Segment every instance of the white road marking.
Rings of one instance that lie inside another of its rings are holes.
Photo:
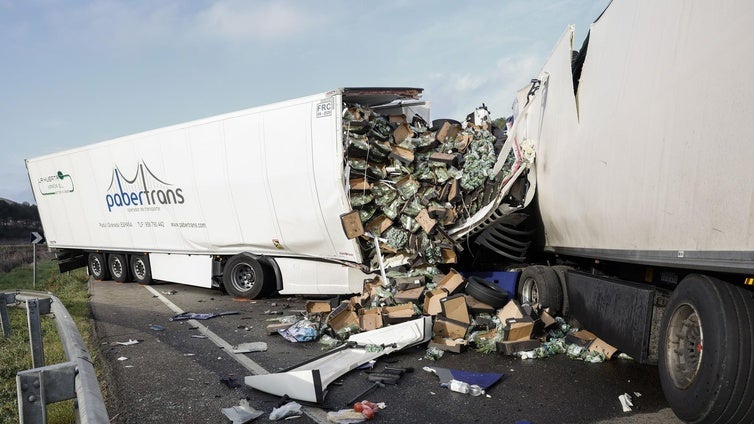
[[[197,327],[199,332],[204,335],[215,344],[223,349],[223,351],[249,371],[256,375],[270,374],[268,371],[244,354],[236,354],[232,353],[232,346],[226,341],[198,321],[193,319],[187,320],[190,325]],[[328,423],[326,412],[321,409],[307,406],[303,408],[306,415],[319,424],[324,424]],[[181,314],[186,312],[169,300],[155,289],[150,286],[145,285],[144,287],[176,314]]]

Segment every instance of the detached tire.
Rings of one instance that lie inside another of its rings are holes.
[[[131,255],[130,260],[130,270],[134,281],[140,284],[149,285],[153,282],[152,281],[151,270],[149,260],[147,255]]]
[[[731,423],[754,422],[754,355],[754,299],[751,292],[708,276],[693,274],[684,278],[672,294],[662,319],[658,362],[660,379],[665,396],[676,415],[684,421],[697,423],[702,422]]]
[[[107,280],[109,277],[108,265],[106,263],[105,259],[104,254],[98,253],[89,253],[88,258],[88,264],[89,274],[97,281]]]
[[[121,254],[110,254],[108,258],[108,268],[111,276],[114,281],[119,282],[126,282],[128,279],[128,263],[125,255]]]
[[[228,293],[235,296],[252,299],[262,296],[265,292],[265,278],[263,269],[260,263],[250,255],[246,254],[240,254],[230,258],[225,265],[223,271],[223,286]]]
[[[470,296],[497,309],[504,307],[509,300],[509,297],[507,292],[495,283],[475,276],[472,276],[468,278],[465,290]]]
[[[557,274],[551,267],[540,265],[533,265],[525,268],[520,275],[517,290],[518,296],[522,304],[532,304],[537,303],[544,308],[550,308],[554,310],[556,314],[560,314],[563,303],[563,292],[561,284]]]

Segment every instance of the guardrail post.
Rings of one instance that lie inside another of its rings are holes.
[[[82,424],[92,424],[109,423],[109,419],[92,361],[74,321],[59,299],[51,293],[24,291],[14,294],[12,303],[26,302],[28,320],[32,342],[32,354],[35,365],[34,353],[38,350],[41,363],[45,363],[42,354],[41,328],[39,324],[39,315],[51,314],[55,316],[55,324],[68,362],[49,366],[35,366],[35,369],[17,372],[17,395],[20,423],[44,423],[46,418],[46,405],[63,400],[75,399],[76,422]],[[35,335],[39,338],[38,343],[33,342]],[[36,330],[31,329],[36,326]]]
[[[9,318],[7,307],[8,303],[15,303],[15,293],[0,293],[0,327],[4,336],[6,337],[10,337],[12,333]]]
[[[17,387],[17,395],[20,423],[27,424],[47,423],[46,405],[76,398],[75,384],[76,366],[73,361],[18,372],[16,377]]]
[[[44,356],[42,336],[40,321],[39,299],[31,298],[27,300],[27,319],[29,330],[32,359],[32,366],[35,368],[39,368],[44,366]]]

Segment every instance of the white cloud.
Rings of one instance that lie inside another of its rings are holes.
[[[428,76],[427,97],[432,100],[434,118],[448,118],[459,119],[465,116],[482,103],[486,104],[494,117],[508,116],[516,91],[522,87],[538,74],[539,69],[543,64],[542,57],[536,55],[503,57],[494,62],[494,66],[482,67],[475,74],[450,72],[444,73],[435,73]]]
[[[197,15],[198,28],[205,36],[221,38],[227,41],[284,41],[316,29],[325,19],[312,11],[302,9],[293,4],[284,2],[263,2],[228,1],[216,3]]]

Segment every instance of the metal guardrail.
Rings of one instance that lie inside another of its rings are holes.
[[[60,300],[52,294],[32,291],[0,292],[0,325],[4,336],[9,336],[11,331],[7,310],[8,305],[26,307],[32,357],[32,363],[34,368],[18,372],[16,377],[19,414],[19,423],[47,423],[46,405],[64,400],[75,399],[75,410],[78,423],[87,424],[109,423],[109,418],[91,359],[81,336],[72,318]],[[67,362],[45,366],[40,321],[40,315],[54,314],[57,330],[63,346]]]

